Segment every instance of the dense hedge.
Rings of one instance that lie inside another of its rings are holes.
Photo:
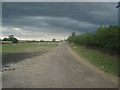
[[[91,33],[87,33],[79,35],[76,35],[75,32],[71,34],[73,35],[69,36],[67,40],[71,43],[72,42],[77,44],[87,46],[85,47],[99,49],[105,52],[107,52],[111,54],[120,54],[120,43],[119,39],[120,33],[118,30],[120,30],[120,26],[119,28],[117,25],[111,25],[107,27],[105,25],[104,27],[100,26],[96,32]]]

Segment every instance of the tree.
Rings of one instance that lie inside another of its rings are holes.
[[[41,38],[40,42],[44,42],[43,38],[42,40]]]
[[[7,40],[9,39],[5,38],[1,41],[9,41]]]
[[[8,37],[10,38],[5,38],[1,41],[12,41],[14,43],[18,43],[18,40],[13,36],[15,35],[9,35]]]
[[[74,33],[73,31],[72,36],[76,36],[75,31]]]
[[[8,41],[12,41],[14,43],[18,43],[18,40],[13,36],[15,35],[9,35],[8,38],[9,36]]]
[[[53,42],[57,41],[55,40],[57,39],[52,39]]]
[[[14,35],[9,35],[9,37],[8,35],[9,39],[14,38]]]
[[[14,43],[18,43],[18,40],[16,38],[12,38],[12,42]]]

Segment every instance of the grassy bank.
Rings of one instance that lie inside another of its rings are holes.
[[[44,50],[49,49],[53,47],[57,46],[57,42],[38,42],[36,43],[21,43],[13,44],[15,43],[11,44],[2,44],[2,54],[16,53],[19,52],[35,52]]]
[[[118,76],[118,59],[109,55],[102,53],[101,52],[96,50],[90,49],[85,48],[85,47],[74,44],[70,44],[69,46],[80,56],[84,58],[86,60],[90,62],[90,63],[104,71],[115,75]]]

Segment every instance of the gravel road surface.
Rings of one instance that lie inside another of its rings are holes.
[[[105,73],[96,68],[81,58],[76,55],[63,41],[62,43],[58,43],[60,44],[55,48],[48,52],[41,55],[24,60],[17,64],[10,67],[10,68],[14,67],[15,69],[16,70],[12,70],[4,71],[2,74],[3,88],[117,88],[117,78],[111,75]]]

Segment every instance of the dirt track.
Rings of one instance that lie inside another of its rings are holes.
[[[118,87],[117,84],[117,78],[114,77],[99,70],[100,69],[95,68],[85,61],[77,56],[74,52],[67,47],[66,44],[62,43],[60,43],[59,46],[52,50],[52,51],[39,56],[33,57],[28,60],[25,60],[19,63],[15,66],[15,70],[14,70],[3,72],[3,88],[113,88]]]

